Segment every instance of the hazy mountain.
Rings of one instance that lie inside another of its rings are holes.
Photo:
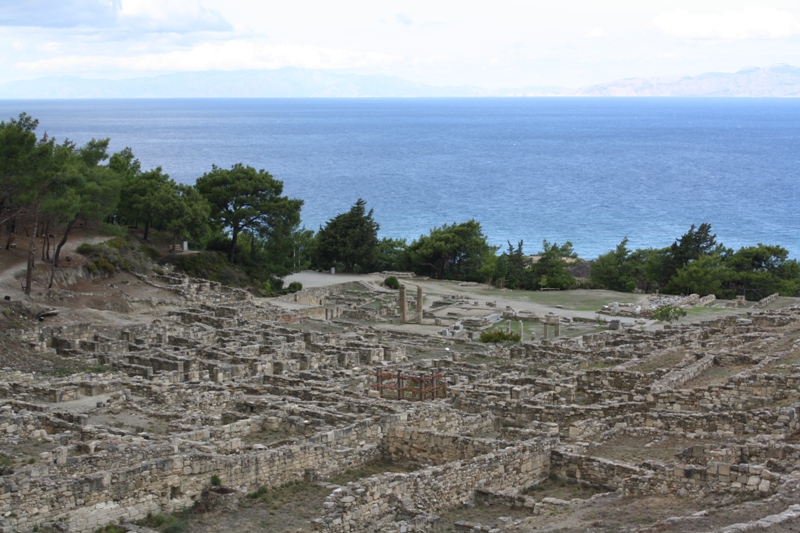
[[[152,77],[116,80],[100,79],[87,79],[76,77],[54,77],[11,82],[0,85],[0,98],[109,98],[244,97],[366,97],[481,96],[489,93],[484,90],[472,87],[436,87],[389,76],[349,74],[290,68],[276,70],[189,72],[168,74]]]
[[[777,65],[772,67],[743,69],[735,73],[708,73],[697,76],[641,78],[627,79],[554,93],[560,95],[589,96],[649,96],[736,97],[783,97],[800,96],[800,68],[787,65]]]
[[[777,66],[745,69],[735,73],[708,73],[697,76],[642,78],[631,78],[574,89],[555,87],[530,87],[490,90],[470,86],[452,87],[437,87],[388,76],[351,74],[290,68],[276,70],[192,72],[120,80],[55,77],[0,83],[0,98],[99,98],[256,97],[448,97],[501,96],[630,96],[779,97],[800,96],[800,68],[784,65]]]

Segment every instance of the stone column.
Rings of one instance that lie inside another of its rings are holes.
[[[507,320],[506,334],[510,334],[511,332],[511,321],[509,320]]]
[[[417,312],[416,310],[417,318],[417,323],[422,325],[423,321],[423,308],[424,302],[423,291],[421,286],[417,286]]]
[[[404,285],[400,285],[399,290],[399,295],[400,317],[400,323],[405,325],[406,321],[406,315],[407,307],[405,287]]]
[[[560,333],[561,325],[560,318],[556,318],[554,325],[555,329],[555,332],[554,336],[556,337],[560,336],[561,331]]]
[[[542,321],[543,325],[543,339],[546,340],[548,339],[548,332],[549,318],[546,318]]]
[[[523,321],[520,320],[519,323],[519,327],[520,343],[522,344],[524,341],[524,336]]]

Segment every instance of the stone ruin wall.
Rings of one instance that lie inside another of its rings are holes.
[[[658,332],[623,331],[521,345],[507,352],[508,361],[523,369],[528,362],[545,359],[552,367],[533,376],[523,371],[487,377],[486,366],[451,361],[427,362],[455,374],[451,399],[422,404],[364,398],[369,379],[351,369],[406,360],[404,342],[419,342],[400,333],[379,344],[373,332],[357,337],[307,333],[267,321],[279,311],[243,304],[232,297],[215,304],[216,295],[172,315],[176,322],[159,321],[148,327],[97,328],[84,324],[58,328],[40,328],[25,339],[37,348],[79,357],[89,355],[119,370],[110,380],[83,375],[47,383],[13,372],[0,375],[0,432],[54,435],[57,444],[34,465],[0,479],[0,531],[26,531],[61,519],[75,532],[88,532],[106,524],[189,507],[208,488],[213,474],[226,486],[245,491],[299,479],[320,480],[378,459],[423,463],[415,472],[372,476],[332,492],[313,527],[326,532],[392,530],[400,518],[423,532],[438,527],[436,513],[471,499],[544,510],[545,504],[520,495],[519,491],[551,475],[636,496],[651,494],[773,494],[800,460],[800,449],[781,440],[800,430],[800,374],[738,373],[721,385],[676,389],[716,364],[752,364],[752,370],[767,361],[757,348],[772,337],[758,328],[786,326],[800,315],[797,311],[756,313],[746,319],[727,317],[699,326],[670,327]],[[688,435],[697,443],[671,463],[649,461],[633,464],[593,456],[585,441],[625,435]],[[170,425],[169,437],[153,440],[145,433],[89,426],[86,416],[61,409],[58,404],[77,398],[111,394],[107,407],[120,406]],[[626,365],[646,354],[685,349],[685,357],[676,367],[644,373],[623,369],[564,370],[576,361],[614,360]],[[288,438],[268,445],[247,443],[259,431],[280,429]],[[190,396],[197,412],[195,421],[183,419],[180,406]],[[744,441],[756,435],[765,442]],[[147,399],[140,407],[132,398]],[[158,405],[174,407],[159,412]]]

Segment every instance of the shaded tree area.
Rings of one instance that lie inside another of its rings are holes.
[[[234,263],[239,236],[244,231],[268,239],[274,236],[282,236],[300,223],[300,211],[304,201],[281,196],[284,182],[274,179],[268,172],[237,163],[230,170],[213,166],[211,171],[198,178],[195,185],[198,191],[210,203],[212,220],[222,228],[230,232],[230,240],[227,252],[229,261]]]
[[[414,272],[440,279],[454,279],[476,281],[483,281],[490,275],[489,266],[493,267],[496,260],[495,253],[497,248],[489,245],[479,222],[473,219],[466,222],[449,224],[431,229],[428,235],[423,235],[409,245],[407,250],[409,266]]]
[[[624,239],[614,250],[600,256],[592,264],[590,280],[594,286],[628,292],[636,290],[647,292],[658,290],[670,294],[713,294],[720,298],[731,299],[738,295],[743,295],[749,300],[758,300],[775,293],[787,296],[800,296],[800,265],[796,260],[788,258],[788,251],[780,246],[759,244],[755,246],[742,247],[737,252],[717,242],[716,235],[711,233],[711,224],[704,223],[697,227],[693,226],[671,245],[661,249],[642,249],[631,251],[627,248],[628,238]]]
[[[124,235],[129,229],[146,242],[152,238],[176,244],[189,240],[193,249],[205,252],[181,261],[187,272],[234,284],[249,285],[264,295],[283,291],[283,277],[302,269],[335,267],[343,272],[410,271],[435,278],[484,282],[519,290],[568,289],[584,284],[573,276],[578,259],[570,242],[560,244],[544,240],[538,253],[527,255],[521,240],[498,255],[498,247],[491,246],[478,220],[441,225],[412,241],[379,236],[380,225],[361,197],[348,210],[330,219],[317,233],[300,226],[303,201],[283,195],[283,183],[264,171],[239,163],[225,169],[214,166],[193,185],[178,184],[160,167],[144,169],[129,147],[109,155],[109,139],[93,139],[82,146],[37,135],[38,121],[25,114],[0,123],[0,249],[25,248],[27,257],[26,292],[30,293],[36,260],[51,262],[50,284],[64,248],[78,225],[104,225],[111,234]],[[782,246],[763,244],[733,250],[720,243],[707,222],[691,228],[665,248],[629,249],[627,238],[592,262],[588,282],[591,286],[619,291],[714,294],[721,299],[742,295],[751,301],[776,293],[789,296],[800,295],[800,264]]]
[[[194,249],[213,249],[215,245],[223,247],[229,264],[236,263],[248,276],[243,281],[239,275],[228,275],[241,283],[253,283],[258,288],[282,287],[282,276],[309,266],[314,243],[313,232],[299,228],[301,200],[281,196],[283,184],[264,171],[238,164],[229,169],[214,167],[193,186],[176,183],[159,167],[145,171],[129,147],[113,154],[108,153],[109,139],[92,140],[80,147],[67,140],[59,143],[45,135],[37,137],[38,121],[23,113],[18,118],[0,122],[0,228],[6,232],[5,249],[17,246],[16,237],[23,233],[28,240],[28,270],[25,287],[30,294],[38,242],[41,238],[41,261],[52,261],[50,280],[51,285],[63,248],[77,224],[105,224],[105,228],[115,234],[124,234],[126,230],[108,225],[120,224],[135,228],[143,227],[142,240],[151,240],[153,230],[159,231],[159,239],[177,243],[190,240]],[[220,271],[229,269],[202,258],[197,261],[200,269],[204,262]]]
[[[349,211],[338,215],[328,221],[325,226],[320,228],[316,241],[316,264],[322,268],[336,267],[346,272],[368,272],[374,269],[377,257],[378,247],[380,243],[378,236],[379,225],[374,219],[373,210],[366,211],[366,201],[359,198]]]
[[[513,289],[526,290],[557,289],[562,290],[573,288],[576,284],[576,280],[569,271],[569,267],[577,258],[570,241],[562,245],[544,240],[541,251],[532,256],[525,255],[523,251],[523,241],[519,241],[515,248],[509,241],[507,251],[497,258],[492,275],[492,280],[496,285]]]

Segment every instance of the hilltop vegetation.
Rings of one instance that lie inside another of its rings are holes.
[[[781,246],[760,244],[735,251],[717,242],[708,222],[692,228],[668,247],[628,250],[626,237],[615,249],[589,263],[578,258],[570,241],[561,244],[545,240],[534,255],[525,254],[523,240],[501,252],[489,243],[478,220],[446,223],[413,240],[381,238],[375,214],[360,197],[348,211],[335,216],[316,232],[300,225],[303,200],[283,196],[283,183],[264,170],[238,163],[227,169],[214,166],[192,186],[175,183],[161,168],[143,169],[130,147],[109,155],[109,139],[92,140],[82,146],[37,135],[38,121],[23,113],[18,118],[0,123],[0,235],[4,247],[19,246],[28,249],[26,292],[31,293],[31,273],[37,259],[52,263],[52,273],[59,265],[60,253],[76,224],[96,224],[112,235],[125,236],[129,228],[141,229],[144,242],[149,242],[154,230],[174,244],[188,241],[199,254],[172,258],[175,265],[188,273],[229,284],[249,287],[258,294],[269,295],[283,291],[283,278],[293,272],[310,268],[356,272],[408,270],[434,278],[484,282],[519,290],[603,288],[619,291],[714,294],[724,299],[743,294],[747,299],[759,299],[776,292],[788,296],[800,295],[800,266]],[[95,269],[140,268],[140,262],[124,258],[122,241],[89,250]]]

